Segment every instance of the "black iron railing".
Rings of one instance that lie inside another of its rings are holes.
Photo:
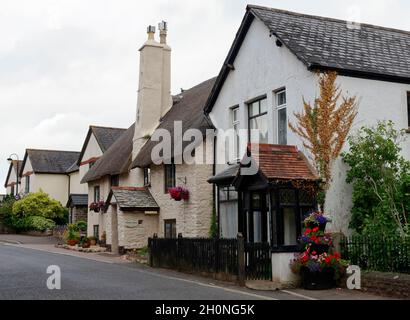
[[[350,261],[350,264],[360,266],[362,269],[367,270],[385,272],[394,272],[410,274],[410,238],[403,239],[398,237],[376,237],[354,236],[347,238],[343,238],[341,242],[341,250],[343,258]]]

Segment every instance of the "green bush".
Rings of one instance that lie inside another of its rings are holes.
[[[83,221],[78,221],[76,224],[76,226],[78,231],[83,231],[83,232],[87,231],[87,222]]]
[[[349,138],[350,151],[343,154],[343,159],[350,167],[347,173],[347,182],[353,184],[353,201],[352,216],[350,226],[360,234],[368,235],[395,236],[399,235],[404,237],[409,231],[410,194],[410,162],[404,159],[401,153],[401,143],[405,138],[405,133],[395,129],[392,121],[388,122],[380,122],[374,127],[363,127],[356,135]]]
[[[43,217],[37,216],[31,216],[27,218],[28,224],[28,229],[42,232],[46,231],[47,229],[51,229],[56,226],[55,222],[49,219]]]
[[[4,210],[8,212],[6,220],[6,224],[18,231],[30,231],[28,230],[43,231],[52,228],[57,224],[64,223],[68,214],[67,209],[62,206],[60,202],[50,198],[47,194],[42,191],[30,194],[18,201],[8,204]]]
[[[12,227],[12,215],[13,217],[12,211],[13,205],[15,201],[16,200],[12,197],[9,197],[3,201],[0,206],[0,222],[7,226]]]

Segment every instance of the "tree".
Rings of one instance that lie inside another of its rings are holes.
[[[401,156],[401,144],[405,138],[405,131],[401,132],[395,129],[392,121],[387,122],[380,122],[374,127],[363,127],[356,135],[349,138],[350,150],[342,155],[344,160],[350,167],[347,174],[347,182],[353,184],[353,206],[350,227],[359,233],[383,235],[385,236],[394,235],[406,236],[409,232],[410,192],[410,163]]]
[[[302,138],[303,144],[306,149],[310,151],[314,165],[323,181],[325,190],[327,190],[331,181],[331,169],[333,162],[337,159],[340,154],[357,113],[357,106],[356,97],[342,97],[342,93],[340,87],[336,85],[337,76],[337,72],[327,72],[319,75],[319,80],[320,96],[316,98],[313,106],[303,98],[304,109],[302,113],[294,113],[297,120],[296,126],[289,122],[290,129]]]

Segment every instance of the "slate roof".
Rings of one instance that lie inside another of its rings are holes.
[[[127,129],[121,128],[102,127],[98,126],[91,126],[90,128],[94,134],[103,152],[107,151],[111,146],[126,130]]]
[[[207,112],[211,111],[214,103],[228,74],[234,66],[234,62],[249,28],[255,18],[263,22],[273,36],[272,41],[277,39],[304,63],[309,70],[336,70],[339,74],[344,75],[404,83],[410,83],[410,32],[366,24],[360,24],[360,28],[351,28],[347,21],[298,13],[252,5],[248,5],[246,13],[236,37],[219,75],[214,88],[205,108]]]
[[[144,188],[124,187],[113,187],[111,192],[115,199],[115,201],[121,210],[126,211],[137,210],[145,211],[149,210],[154,211],[159,211],[160,208],[148,189]]]
[[[214,183],[219,185],[223,185],[224,184],[229,185],[232,181],[237,175],[240,169],[240,164],[234,164],[209,179],[208,180],[209,183]]]
[[[13,169],[17,177],[18,176],[19,176],[19,172],[18,171],[22,168],[23,162],[22,160],[12,160],[12,162],[10,163],[8,172],[6,178],[5,182],[4,187],[7,188],[7,186],[10,176],[12,169]],[[21,179],[19,178],[19,182]]]
[[[68,174],[73,173],[79,171],[79,166],[77,162],[77,160],[67,169],[66,173]]]
[[[70,194],[66,207],[75,207],[88,206],[88,194]]]
[[[102,152],[105,153],[118,138],[124,133],[125,133],[126,129],[121,128],[117,128],[97,126],[90,126],[85,140],[82,148],[81,153],[77,162],[77,165],[79,165],[85,152],[88,143],[90,139],[92,134],[96,137],[97,142],[100,147]]]
[[[290,180],[295,181],[299,180],[310,181],[318,181],[319,177],[302,152],[298,151],[296,146],[261,144],[248,144],[248,151],[252,159],[257,165],[260,173],[262,173],[269,181],[280,180]],[[238,165],[234,165],[223,171],[208,180],[209,183],[214,183],[220,185],[226,185],[232,183],[234,179],[240,176],[240,170],[241,166],[239,163]]]
[[[70,167],[76,162],[81,152],[65,151],[47,150],[27,149],[26,152],[20,174],[24,174],[22,172],[28,157],[29,159],[34,173],[65,174]]]
[[[157,129],[165,129],[170,132],[172,139],[172,145],[175,145],[174,136],[174,121],[182,121],[182,133],[189,129],[199,129],[204,135],[207,129],[212,128],[212,125],[210,121],[204,114],[203,109],[213,86],[215,82],[216,78],[212,78],[199,84],[188,90],[183,91],[178,97],[178,99],[174,99],[174,105],[163,118]],[[132,163],[132,168],[139,167],[146,167],[152,164],[151,153],[152,150],[158,142],[148,140]],[[189,144],[191,142],[183,142],[183,147]],[[170,159],[161,159],[165,161]]]
[[[105,176],[112,175],[117,175],[128,172],[132,159],[132,152],[135,123],[130,128],[123,133],[103,155],[100,159],[98,159],[90,170],[86,174],[82,179],[81,183],[86,183],[92,181],[98,180]]]

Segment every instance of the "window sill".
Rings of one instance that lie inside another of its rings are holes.
[[[408,128],[404,130],[407,134],[410,134],[410,128]]]

